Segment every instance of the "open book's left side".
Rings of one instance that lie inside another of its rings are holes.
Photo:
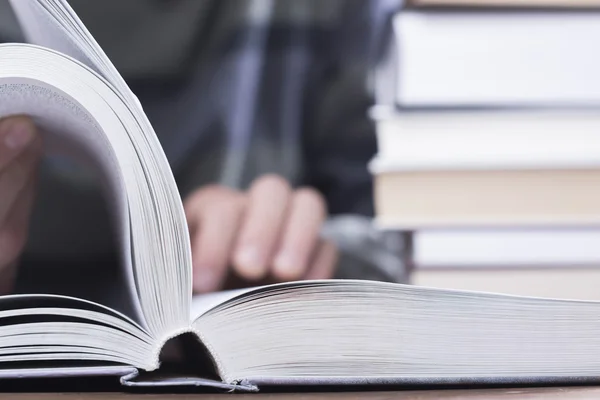
[[[30,44],[0,44],[0,118],[15,115],[27,115],[33,119],[44,137],[45,150],[76,159],[91,166],[102,176],[109,208],[113,212],[115,232],[119,239],[124,271],[128,278],[133,314],[125,316],[93,303],[65,297],[43,295],[0,298],[0,318],[13,318],[0,326],[0,337],[6,337],[0,348],[0,363],[14,361],[83,361],[124,364],[147,370],[157,369],[159,353],[164,343],[172,337],[190,330],[189,312],[191,299],[191,254],[184,212],[172,172],[156,136],[138,101],[65,0],[18,0],[11,2]]]
[[[86,69],[75,92],[87,87],[103,99],[91,104],[91,95],[86,95],[82,109],[92,113],[97,106],[106,108],[100,114],[110,115],[104,127],[78,126],[76,131],[71,125],[76,121],[69,121],[71,128],[69,137],[82,141],[85,136],[92,138],[90,159],[99,160],[103,165],[102,175],[110,177],[108,187],[109,197],[122,196],[115,223],[120,225],[118,233],[122,239],[123,262],[130,275],[130,281],[135,287],[135,298],[139,298],[139,307],[148,323],[148,328],[158,336],[174,329],[182,329],[189,325],[189,306],[191,299],[191,253],[185,216],[175,181],[167,159],[154,131],[138,101],[103,51],[65,0],[18,0],[11,3],[29,42],[60,54],[80,71]],[[58,68],[52,75],[61,75],[71,86],[77,73]],[[98,152],[104,149],[114,153],[112,162]],[[53,128],[55,135],[67,135]],[[117,188],[119,177],[114,175],[121,175],[121,187]]]

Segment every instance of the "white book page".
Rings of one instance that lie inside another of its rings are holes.
[[[125,186],[118,163],[102,128],[92,116],[67,94],[41,82],[20,78],[0,78],[0,118],[13,115],[28,115],[33,117],[36,124],[42,132],[47,153],[70,157],[76,161],[83,162],[98,172],[97,176],[102,177],[105,197],[112,215],[120,251],[121,259],[130,289],[129,298],[136,311],[135,319],[139,322],[143,321],[141,309],[135,288],[133,273],[131,245],[131,235],[129,221],[129,209]]]
[[[257,288],[243,288],[245,289],[228,290],[193,296],[190,312],[190,319],[193,321],[213,308],[226,302],[236,297],[244,294],[256,289]]]
[[[79,61],[89,67],[102,76],[115,87],[117,94],[123,98],[130,108],[136,112],[136,117],[151,130],[150,124],[142,110],[141,103],[129,88],[109,59],[80,19],[70,6],[66,0],[9,0],[21,25],[28,42],[52,49],[69,56]]]
[[[335,281],[308,281],[267,287],[238,299],[202,316],[195,325],[225,382],[234,383],[244,379],[254,384],[267,383],[365,383],[382,382],[427,383],[449,381],[457,383],[466,381],[494,382],[493,377],[517,379],[530,382],[543,377],[596,377],[600,368],[596,353],[600,343],[598,314],[600,303],[509,296],[367,281]]]
[[[148,370],[156,369],[159,364],[157,346],[161,344],[156,342],[141,327],[124,315],[96,303],[66,296],[46,295],[14,295],[0,297],[0,363],[15,361],[44,361],[48,360],[75,361],[86,360],[100,366],[112,362],[134,366]]]
[[[115,106],[115,111],[127,126],[123,139],[132,145],[136,156],[132,159],[139,160],[141,170],[133,173],[138,176],[126,188],[134,188],[140,215],[138,219],[132,217],[132,225],[139,221],[139,227],[131,231],[133,237],[132,242],[137,251],[133,252],[135,274],[138,292],[147,317],[152,313],[155,327],[161,331],[179,329],[189,325],[188,317],[192,291],[191,282],[191,253],[189,237],[183,207],[170,166],[151,125],[143,111],[139,102],[100,47],[65,0],[10,0],[30,42],[50,48],[72,57],[93,69],[105,78],[112,92],[106,95],[119,97],[126,109],[120,104]]]
[[[60,26],[55,19],[51,18],[47,11],[44,8],[44,4],[48,5],[50,2],[40,2],[36,0],[10,0],[11,5],[18,19],[26,39],[29,43],[33,43],[58,51],[79,61],[103,75],[97,64],[91,59],[90,55],[85,53],[81,47],[76,44],[75,38],[69,35],[66,29]]]

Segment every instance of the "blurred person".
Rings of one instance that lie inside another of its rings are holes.
[[[209,292],[229,287],[300,279],[341,278],[401,280],[402,264],[396,249],[385,236],[372,230],[369,220],[373,213],[372,182],[366,165],[376,152],[375,131],[366,114],[371,101],[366,82],[379,36],[383,34],[390,2],[375,0],[244,0],[106,0],[102,1],[70,0],[71,5],[138,96],[169,158],[183,201],[191,236],[194,292]],[[0,121],[0,279],[2,292],[45,290],[51,285],[78,296],[74,287],[87,276],[92,284],[110,275],[106,269],[118,264],[106,202],[92,173],[65,160],[43,157],[43,137],[27,117],[11,117]],[[23,39],[6,0],[0,0],[0,41],[19,41]]]

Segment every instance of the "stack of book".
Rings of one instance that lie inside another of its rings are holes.
[[[573,275],[573,290],[581,297],[600,297],[600,290],[591,294],[581,293],[580,281],[600,280],[600,253],[591,247],[600,242],[600,76],[600,57],[593,49],[600,47],[600,4],[599,0],[526,0],[414,0],[397,13],[393,22],[393,38],[374,79],[378,102],[372,113],[377,125],[379,153],[370,166],[374,174],[377,222],[382,228],[413,232],[414,283],[527,294],[569,295],[568,291],[546,293],[554,273],[564,282]],[[521,276],[538,283],[539,291],[530,284],[517,288]]]

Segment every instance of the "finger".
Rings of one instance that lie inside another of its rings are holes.
[[[326,206],[320,194],[312,189],[301,189],[294,194],[291,207],[286,225],[284,229],[283,238],[279,251],[275,259],[272,272],[275,278],[283,281],[288,280],[300,279],[305,273],[308,267],[310,259],[318,242],[321,226],[326,216]]]
[[[35,179],[32,177],[20,192],[18,201],[14,202],[5,221],[0,224],[0,267],[1,281],[5,278],[2,270],[15,261],[21,253],[26,243],[29,219],[34,197]],[[0,285],[4,288],[4,283]]]
[[[189,215],[188,223],[192,229],[191,238],[193,269],[193,287],[195,292],[210,292],[221,288],[226,277],[228,264],[244,208],[244,199],[241,194],[231,191],[224,191],[218,195],[203,199],[198,199],[195,204],[187,205],[194,210]]]
[[[274,254],[276,245],[284,222],[291,195],[291,188],[285,180],[276,176],[270,175],[259,179],[253,184],[248,193],[249,201],[243,223],[236,246],[233,263],[236,272],[242,277],[249,280],[259,280],[267,274],[270,261]]]
[[[308,280],[329,279],[333,277],[334,275],[339,255],[337,247],[331,242],[326,240],[322,240],[317,247],[317,250],[313,262],[304,279]]]
[[[32,121],[28,118],[20,116],[11,117],[0,120],[0,172],[15,159],[32,142],[35,136],[35,128]]]
[[[40,157],[41,148],[40,144],[41,140],[36,137],[25,150],[15,159],[2,170],[0,170],[0,224],[6,219],[11,207],[14,203],[19,201],[20,194],[25,186],[32,178],[35,174]]]

